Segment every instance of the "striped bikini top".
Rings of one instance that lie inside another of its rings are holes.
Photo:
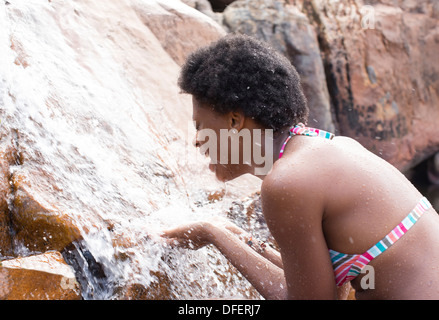
[[[348,254],[340,253],[334,250],[329,249],[330,256],[334,271],[336,284],[340,286],[347,282],[352,280],[358,276],[361,272],[361,270],[375,258],[385,251],[406,233],[419,219],[426,211],[432,207],[429,201],[424,196],[412,211],[390,232],[381,240],[378,243],[362,254]]]
[[[280,151],[279,158],[281,158],[283,154],[285,147],[287,143],[293,136],[297,135],[301,135],[315,137],[320,137],[325,138],[330,140],[334,138],[335,135],[329,132],[319,129],[318,129],[307,127],[302,123],[297,124],[299,125],[294,126],[289,129],[289,135],[285,141]]]
[[[362,254],[345,254],[329,249],[329,252],[334,272],[335,280],[337,286],[342,286],[343,284],[352,280],[360,274],[362,269],[374,259],[386,250],[406,233],[426,211],[432,207],[429,201],[424,196],[416,206],[394,229],[375,245]],[[306,127],[301,123],[289,129],[290,134],[284,143],[280,151],[279,158],[283,155],[284,149],[288,141],[295,135],[300,135],[330,139],[334,139],[334,134],[323,130]]]

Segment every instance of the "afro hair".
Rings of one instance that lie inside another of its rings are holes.
[[[250,117],[266,128],[272,129],[276,132],[301,122],[306,123],[308,116],[308,108],[297,71],[288,59],[273,49],[266,43],[246,35],[230,34],[208,46],[200,48],[189,56],[182,68],[178,83],[183,93],[191,94],[199,101],[210,106],[216,111],[223,114],[232,111],[242,111],[246,117]]]

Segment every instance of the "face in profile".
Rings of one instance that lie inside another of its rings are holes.
[[[306,121],[308,117],[308,110],[299,75],[289,60],[266,43],[248,36],[231,34],[195,51],[189,56],[182,67],[178,82],[182,93],[191,94],[193,99],[193,117],[197,130],[197,136],[194,143],[202,153],[210,157],[211,163],[210,168],[215,172],[218,179],[228,181],[248,172],[263,179],[268,173],[279,154],[272,151],[280,149],[280,139],[286,139],[285,130],[295,124]],[[225,141],[235,143],[236,147],[224,146]],[[227,138],[220,133],[227,130]],[[240,161],[233,161],[237,156]]]
[[[193,97],[193,119],[196,129],[196,135],[194,141],[194,145],[199,149],[202,154],[209,157],[210,159],[209,169],[214,172],[218,180],[223,181],[227,181],[232,180],[235,176],[234,171],[236,170],[235,165],[231,165],[229,161],[221,161],[221,137],[220,139],[221,130],[228,129],[229,124],[227,115],[220,114],[207,106],[200,103],[197,99]]]
[[[231,112],[224,114],[219,113],[208,106],[201,103],[195,98],[193,98],[193,119],[196,129],[196,136],[194,140],[194,144],[200,151],[200,153],[210,158],[209,170],[212,170],[220,181],[228,181],[247,173],[264,175],[271,168],[273,161],[271,153],[272,148],[266,147],[272,143],[272,134],[267,134],[265,130],[254,127],[254,121],[246,119],[242,113],[238,112]],[[266,141],[261,141],[264,135]],[[264,145],[265,151],[261,152]],[[249,125],[252,129],[248,128]]]

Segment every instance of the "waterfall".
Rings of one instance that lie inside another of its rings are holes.
[[[191,98],[180,94],[176,84],[179,68],[147,26],[139,18],[135,8],[142,8],[142,1],[11,1],[0,3],[0,146],[11,153],[12,161],[9,167],[10,182],[13,187],[8,199],[8,211],[16,228],[25,215],[39,214],[44,211],[44,220],[68,221],[79,234],[72,243],[61,249],[66,261],[75,268],[84,299],[119,299],[128,298],[173,299],[241,296],[251,298],[259,297],[252,287],[227,262],[216,249],[207,246],[197,251],[167,247],[159,238],[160,231],[182,223],[225,214],[234,201],[239,201],[244,195],[231,185],[218,183],[207,169],[207,160],[202,158],[191,144]],[[12,256],[25,256],[41,252],[42,248],[30,245],[36,240],[48,250],[57,249],[56,233],[25,232],[27,227],[21,225],[22,231],[11,231],[13,238]],[[223,195],[221,201],[209,201],[209,195],[215,192]]]

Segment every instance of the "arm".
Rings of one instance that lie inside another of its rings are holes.
[[[282,260],[279,252],[269,246],[265,246],[265,248],[261,248],[261,244],[256,243],[252,248],[261,255],[280,268],[284,269],[283,268]],[[224,219],[220,219],[225,228],[238,236],[242,241],[247,242],[252,239],[251,235],[228,220]],[[254,241],[257,242],[259,241]]]
[[[214,225],[211,230],[212,242],[221,252],[244,276],[256,289],[264,298],[269,300],[274,299],[286,299],[286,284],[283,270],[256,252],[244,242],[239,239],[229,231],[217,228]]]
[[[302,172],[294,172],[294,179],[290,179],[291,175],[280,172],[278,177],[265,178],[261,190],[263,210],[269,228],[280,248],[287,285],[289,299],[335,299],[337,292],[331,263],[328,250],[322,228],[324,207],[323,191],[317,189],[314,181],[309,182],[301,176]]]
[[[184,226],[164,232],[164,236],[177,239],[182,245],[189,244],[196,248],[210,243],[216,246],[221,252],[246,278],[265,299],[284,299],[286,296],[286,285],[283,270],[259,254],[238,237],[235,233],[220,225],[207,222],[199,222],[188,226]]]
[[[258,291],[265,299],[283,299],[287,297],[286,283],[284,274],[282,261],[278,252],[270,247],[263,251],[256,251],[246,244],[246,240],[249,236],[246,232],[228,220],[222,219],[222,221],[216,219],[215,223],[205,222],[199,222],[189,225],[181,226],[177,228],[164,232],[164,236],[169,238],[178,239],[179,245],[190,247],[192,249],[197,249],[207,244],[214,244],[222,253],[248,280]],[[348,284],[337,289],[337,298],[345,300],[351,286]],[[311,285],[306,285],[306,290],[301,291],[297,286],[290,288],[301,294],[310,289],[322,288],[321,283]],[[331,268],[328,288],[334,287],[334,281],[332,277],[332,265]],[[330,288],[329,294],[326,298],[334,298]],[[310,298],[316,298],[315,292],[311,292]],[[323,250],[327,253],[326,246]]]
[[[334,299],[338,296],[331,261],[322,228],[324,207],[324,191],[316,189],[316,184],[300,177],[300,172],[294,172],[295,179],[288,179],[292,174],[284,174],[277,177],[265,178],[262,187],[262,200],[264,215],[270,230],[281,250],[282,261],[273,251],[264,258],[238,237],[245,232],[234,226],[223,226],[219,224],[201,223],[192,226],[185,226],[167,233],[168,237],[190,242],[196,247],[210,243],[214,244],[226,257],[255,287],[266,299]],[[296,181],[303,181],[299,185]]]

